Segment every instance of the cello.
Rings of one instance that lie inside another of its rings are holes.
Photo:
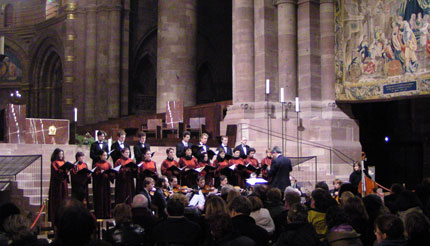
[[[372,193],[373,193],[374,188],[378,187],[377,186],[376,182],[374,181],[365,174],[364,170],[365,170],[364,166],[364,162],[366,158],[366,156],[364,152],[362,152],[361,165],[361,180],[359,183],[358,188],[358,192],[364,197]]]

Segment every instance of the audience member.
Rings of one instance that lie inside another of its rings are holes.
[[[211,235],[212,235],[213,241],[205,245],[212,246],[252,246],[256,245],[254,241],[250,238],[246,236],[238,234],[233,225],[232,220],[229,216],[224,214],[216,218],[212,218],[209,222]]]
[[[153,228],[155,225],[157,221],[157,219],[148,208],[148,201],[146,197],[142,194],[137,194],[133,199],[131,206],[132,218],[132,222],[139,225],[144,229],[146,233],[146,237],[150,237],[148,236],[151,235]]]
[[[184,202],[187,198],[183,194],[175,194],[170,197],[166,207],[168,217],[166,220],[160,221],[155,227],[153,231],[153,238],[154,242],[158,245],[198,245],[200,232],[200,226],[184,217]]]
[[[340,197],[340,201],[339,199],[340,205],[342,205],[346,203],[348,199],[355,197],[356,195],[355,196],[352,192],[348,191],[345,191],[345,193],[344,191]]]
[[[374,232],[375,228],[374,227],[374,223],[377,217],[381,215],[389,214],[389,210],[383,205],[382,199],[378,196],[374,194],[371,194],[363,198],[363,202],[365,206],[367,214],[368,214],[369,218],[367,229],[370,233],[367,235],[368,237],[367,241],[372,242],[376,241],[376,236]]]
[[[396,183],[394,183],[393,185],[392,183],[390,195],[384,197],[384,202],[385,206],[389,209],[392,214],[393,214],[397,213],[397,209],[395,206],[395,204],[396,200],[400,193],[404,191],[405,189],[402,184]]]
[[[315,185],[315,189],[321,188],[322,189],[327,190],[325,191],[329,192],[329,188],[326,182],[324,181],[319,181],[321,182],[317,182]]]
[[[5,245],[26,246],[35,246],[50,245],[46,239],[37,239],[36,234],[32,231],[30,227],[32,222],[26,216],[19,214],[15,214],[7,217],[3,224],[5,232],[8,236],[10,243]]]
[[[404,228],[402,220],[396,215],[386,214],[388,215],[382,215],[378,217],[375,221],[375,233],[377,240],[378,246],[407,246],[407,241],[403,238],[404,232]]]
[[[250,196],[249,199],[251,203],[252,207],[250,216],[255,220],[256,224],[264,229],[271,235],[274,233],[275,229],[275,225],[273,220],[269,212],[266,208],[263,207],[263,204],[260,198],[256,196]]]
[[[359,246],[363,245],[360,239],[360,234],[357,233],[351,225],[348,216],[345,212],[343,208],[336,206],[331,206],[327,211],[326,215],[325,220],[327,227],[326,243],[331,246]]]
[[[238,189],[234,188],[233,189],[229,191],[227,197],[227,201],[226,199],[227,204],[231,204],[229,203],[235,198],[239,196],[241,196],[240,191]]]
[[[407,214],[415,211],[420,213],[424,216],[422,209],[421,210],[422,205],[420,201],[416,195],[412,192],[407,190],[402,191],[404,192],[399,193],[397,199],[396,197],[395,206],[397,210],[397,213],[403,222],[405,222],[405,219]]]
[[[418,212],[412,212],[408,214],[407,213],[405,220],[405,234],[407,238],[408,242],[408,246],[430,245],[430,239],[429,235],[430,231],[430,226],[429,219],[425,216]]]
[[[227,197],[231,189],[232,190],[234,189],[232,185],[228,184],[227,184],[223,186],[220,191],[221,193],[221,198],[223,198],[223,200],[227,202]]]
[[[373,243],[374,239],[371,235],[373,234],[373,231],[367,229],[369,228],[368,224],[369,218],[363,203],[362,199],[358,197],[351,197],[342,206],[346,214],[349,219],[351,225],[357,233],[361,234],[361,240],[364,245],[369,245]]]
[[[333,200],[330,195],[328,191],[320,188],[317,188],[312,192],[311,197],[311,201],[310,208],[308,212],[308,220],[314,227],[319,237],[322,238],[324,237],[327,231],[327,226],[325,222],[325,215],[329,207],[333,205]]]
[[[113,217],[115,221],[115,227],[111,229],[107,232],[106,240],[113,245],[119,245],[123,246],[134,245],[142,245],[145,240],[145,230],[140,225],[132,223],[132,216],[131,207],[125,203],[121,203],[116,205],[113,211]]]
[[[267,245],[269,238],[267,231],[260,227],[256,225],[255,220],[250,216],[252,205],[248,198],[241,196],[237,196],[229,203],[230,217],[231,215],[234,227],[240,235],[246,236],[252,239],[256,242],[256,245],[263,246]]]
[[[308,216],[308,212],[304,206],[299,203],[296,203],[289,208],[287,219],[288,223],[286,227],[283,231],[278,240],[273,246],[315,246],[320,245],[320,242],[313,226],[307,220]]]

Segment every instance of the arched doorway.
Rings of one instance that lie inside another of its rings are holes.
[[[31,103],[29,109],[31,117],[46,118],[62,118],[62,85],[63,71],[61,59],[57,51],[53,46],[50,46],[38,53],[33,61],[33,80],[30,87],[30,101]]]
[[[9,27],[13,26],[14,21],[13,20],[13,6],[10,4],[9,4],[5,7],[4,14],[4,27]]]

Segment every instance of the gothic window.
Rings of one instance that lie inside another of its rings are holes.
[[[13,26],[13,6],[10,4],[8,4],[5,8],[4,14],[5,12],[4,19],[5,17],[4,22],[4,27],[9,27]]]
[[[60,1],[58,0],[46,0],[46,9],[45,7],[46,15],[46,19],[49,19],[57,16],[59,11]]]

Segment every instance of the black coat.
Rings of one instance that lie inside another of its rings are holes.
[[[290,172],[292,171],[292,167],[291,160],[286,157],[282,156],[284,155],[279,155],[278,157],[272,160],[271,167],[269,173],[269,175],[272,179],[272,187],[274,187],[278,188],[283,192],[287,186],[290,186],[291,184],[289,177]]]
[[[287,226],[280,236],[278,240],[273,246],[300,246],[304,245],[309,246],[316,246],[321,245],[320,241],[318,238],[314,228],[310,223],[291,223],[287,225]]]
[[[112,153],[111,154],[113,160],[113,164],[115,164],[118,159],[121,158],[121,148],[117,140],[116,142],[112,144],[111,149]],[[130,145],[128,143],[124,142],[124,148],[128,148],[130,150],[130,154],[129,156],[131,159],[131,152]],[[113,150],[115,151],[112,151]]]
[[[232,148],[231,148],[227,146],[226,145],[227,151],[226,153],[225,151],[226,155],[234,156],[233,155]],[[221,144],[218,148],[224,149],[224,152],[225,150]]]
[[[248,154],[249,154],[249,151],[250,147],[251,146],[247,145],[244,146],[246,150],[246,153],[245,153],[241,144],[235,147],[233,152],[237,150],[241,151],[240,152],[240,156],[242,159],[246,159]]]
[[[150,150],[150,145],[146,143],[142,144],[144,145],[144,148],[140,142],[138,142],[134,147],[134,155],[136,160],[136,164],[138,164],[142,161],[143,161],[145,153],[144,152],[148,151],[146,150]]]
[[[255,241],[257,246],[264,246],[268,244],[269,240],[269,236],[267,231],[261,227],[257,225],[256,226],[255,220],[251,217],[247,215],[239,215],[232,218],[232,222],[234,227],[239,235],[245,236],[250,238]]]
[[[182,141],[176,145],[176,155],[179,159],[180,158],[185,156],[185,147],[183,143],[182,142]],[[189,141],[188,146],[191,147],[192,147],[192,145]]]
[[[141,242],[144,242],[145,238],[145,231],[140,225],[129,223],[120,223],[122,224],[118,224],[113,228],[108,231],[107,232],[106,241],[107,241],[113,245],[127,245],[131,246],[146,245]]]
[[[242,236],[237,234],[236,232],[232,232],[232,233],[225,235],[221,238],[216,240],[211,244],[209,245],[218,246],[252,246],[256,245],[254,241],[250,238],[246,236]]]
[[[108,153],[109,151],[108,147],[108,143],[107,142],[103,142],[103,146],[101,150],[99,143],[100,142],[95,142],[91,144],[90,149],[90,157],[93,161],[92,165],[94,168],[94,164],[99,160],[100,153],[102,150]]]
[[[162,189],[158,188],[157,188],[153,195],[152,204],[156,206],[157,206],[158,210],[159,218],[165,218],[166,216],[164,209],[165,210],[167,203],[166,198]]]
[[[200,226],[196,223],[192,222],[184,217],[177,217],[173,218],[169,216],[167,219],[159,222],[155,227],[152,234],[153,240],[157,245],[176,245],[193,246],[197,246],[199,241],[200,231],[201,231]]]

